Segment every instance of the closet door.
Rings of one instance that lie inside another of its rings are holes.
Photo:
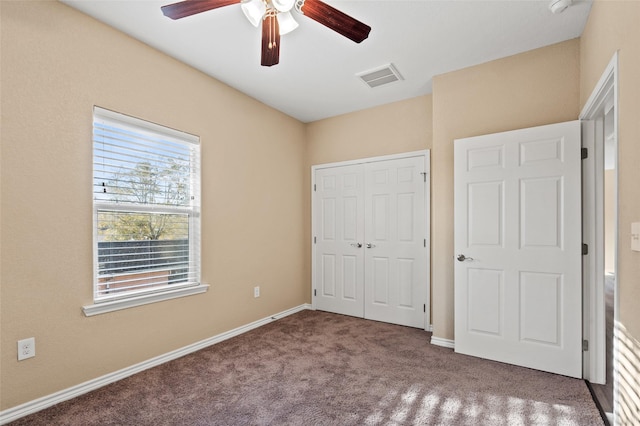
[[[362,245],[364,238],[364,165],[349,165],[315,170],[314,229],[315,241],[314,280],[315,284],[314,293],[315,307],[320,310],[360,317],[364,316],[363,284],[364,280],[364,249]]]
[[[422,328],[426,325],[425,316],[428,284],[428,257],[425,202],[425,157],[411,157],[407,158],[368,163],[365,167],[365,265],[364,282],[365,318],[414,327]]]
[[[316,309],[419,328],[427,326],[429,281],[428,180],[429,152],[414,155],[371,158],[356,162],[327,164],[313,168],[314,185],[312,218],[313,222],[313,301]]]

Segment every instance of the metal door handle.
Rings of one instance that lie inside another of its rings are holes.
[[[372,248],[377,247],[373,244],[369,243],[367,243],[366,247],[368,248]]]
[[[361,248],[362,246],[362,244],[360,243],[351,243],[350,245],[356,248]]]
[[[468,261],[473,261],[474,259],[470,257],[466,257],[464,254],[461,254],[457,255],[457,260],[461,262]]]

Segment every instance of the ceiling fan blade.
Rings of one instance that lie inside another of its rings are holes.
[[[242,1],[240,0],[187,0],[163,6],[161,8],[164,15],[172,19],[178,19],[221,7],[239,3]]]
[[[279,25],[276,17],[276,13],[271,13],[267,12],[262,23],[262,41],[261,66],[272,66],[279,63],[280,39]]]
[[[361,42],[367,38],[371,30],[371,27],[351,17],[327,4],[320,0],[304,0],[303,4],[296,8],[304,15],[320,23],[357,43]]]

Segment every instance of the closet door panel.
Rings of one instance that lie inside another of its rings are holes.
[[[427,286],[427,253],[426,249],[424,157],[412,157],[403,159],[391,160],[370,163],[365,166],[365,260],[364,308],[365,318],[421,328],[425,326],[425,306]]]
[[[361,244],[364,237],[364,182],[362,165],[346,166],[320,169],[315,172],[316,191],[313,216],[316,239],[314,263],[315,302],[316,309],[360,317],[364,316],[363,286],[364,278],[364,251]]]

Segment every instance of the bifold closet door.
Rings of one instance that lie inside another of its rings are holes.
[[[316,309],[359,317],[364,317],[363,285],[364,281],[364,251],[362,245],[364,238],[364,165],[352,165],[317,170],[315,177],[314,229],[315,233],[315,305]]]
[[[427,280],[427,255],[425,197],[425,162],[423,157],[412,157],[400,159],[368,163],[365,168],[365,275],[364,280],[365,318],[414,327],[423,328],[425,323]]]

